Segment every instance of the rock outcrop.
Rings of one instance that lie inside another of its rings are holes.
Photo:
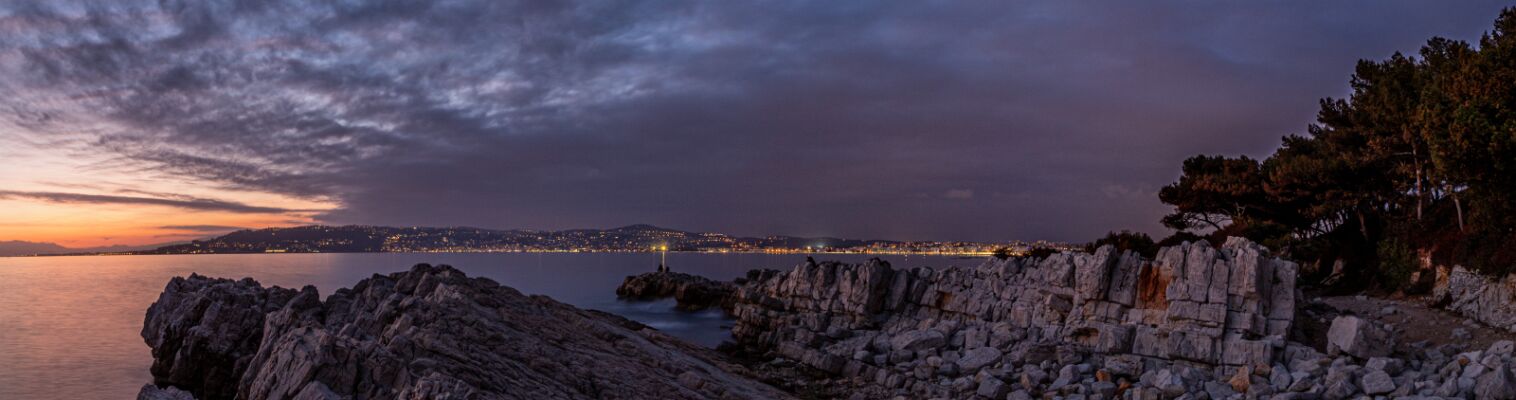
[[[948,342],[965,348],[998,347],[1013,341],[1016,345],[1043,344],[1089,352],[1210,365],[1254,365],[1271,363],[1282,350],[1295,310],[1295,263],[1266,258],[1262,247],[1236,238],[1218,250],[1202,242],[1165,248],[1152,263],[1132,253],[1115,253],[1113,247],[1103,247],[1091,255],[1065,253],[1036,261],[992,261],[977,268],[894,270],[883,262],[855,265],[829,263],[800,265],[787,273],[765,272],[741,287],[734,313],[739,320],[732,331],[740,343],[813,354],[823,369],[880,367],[915,358],[906,354]],[[921,345],[913,339],[902,349],[902,338],[944,338]],[[848,362],[859,352],[870,353],[860,361]]]
[[[744,368],[725,362],[718,354],[683,342],[629,320],[599,312],[582,310],[539,296],[528,296],[484,278],[469,278],[452,267],[421,264],[407,272],[373,276],[348,289],[338,290],[322,302],[313,286],[299,290],[264,288],[248,278],[238,281],[199,277],[175,278],[149,310],[143,335],[153,350],[155,385],[144,388],[142,398],[175,398],[183,393],[159,387],[178,387],[202,399],[498,399],[785,398],[789,396],[749,377]]]
[[[997,398],[1014,389],[1056,391],[1098,371],[1106,377],[1100,382],[1137,381],[1145,371],[1167,370],[1171,366],[1207,371],[1206,376],[1232,377],[1239,369],[1258,370],[1280,362],[1286,352],[1315,352],[1303,346],[1290,347],[1285,339],[1294,317],[1296,264],[1268,257],[1261,246],[1235,238],[1218,250],[1202,242],[1164,248],[1153,261],[1106,246],[1091,254],[1062,253],[1039,260],[992,260],[976,268],[897,270],[877,260],[862,264],[807,263],[787,272],[762,271],[738,289],[733,334],[739,345],[765,350],[833,374],[850,377],[868,389],[899,389],[916,396],[958,397],[976,394]],[[1206,389],[1186,384],[1184,390]]]
[[[1262,247],[1234,238],[1218,249],[1201,242],[1162,249],[1153,261],[1104,247],[1091,254],[1065,253],[1042,259],[991,260],[976,268],[898,270],[876,260],[861,264],[807,263],[788,271],[758,271],[739,287],[732,310],[738,320],[733,330],[737,350],[762,352],[824,372],[831,380],[823,383],[859,398],[924,398],[1253,399],[1442,398],[1516,399],[1513,341],[1497,341],[1485,348],[1474,348],[1464,341],[1396,343],[1397,328],[1351,315],[1327,317],[1300,306],[1295,264],[1269,257]],[[1316,326],[1331,323],[1323,341],[1327,352],[1290,340],[1297,312]]]
[[[661,271],[633,276],[628,276],[616,291],[618,297],[639,300],[645,300],[671,297],[675,299],[678,308],[688,311],[695,311],[715,307],[729,309],[734,299],[733,295],[737,286],[731,282],[722,282],[695,275],[680,273]]]
[[[1478,274],[1459,266],[1448,268],[1439,268],[1432,298],[1433,302],[1473,320],[1509,331],[1516,332],[1516,275],[1509,275],[1502,279],[1496,279]]]

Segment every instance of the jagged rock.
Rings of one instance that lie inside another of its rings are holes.
[[[632,276],[628,276],[616,290],[618,297],[644,300],[673,297],[680,309],[692,311],[715,307],[730,308],[730,303],[733,299],[732,295],[736,286],[729,282],[721,282],[695,275],[671,272],[656,272]]]
[[[1388,334],[1368,320],[1345,314],[1334,319],[1328,332],[1327,339],[1329,348],[1340,350],[1344,353],[1360,358],[1367,358],[1388,356],[1392,348],[1391,339]]]
[[[157,301],[148,309],[141,334],[152,351],[153,361],[151,372],[158,384],[187,390],[202,398],[232,398],[236,393],[236,387],[250,360],[258,350],[259,339],[263,334],[263,316],[282,307],[300,292],[278,287],[264,289],[251,279],[235,280],[209,278],[192,273],[188,278],[172,278]]]
[[[171,386],[170,387],[160,388],[151,384],[146,384],[140,390],[136,400],[195,400],[192,394]]]
[[[600,312],[582,310],[539,296],[528,296],[484,278],[469,278],[452,267],[421,264],[407,272],[374,276],[320,300],[314,287],[298,291],[262,287],[252,280],[235,281],[200,278],[174,279],[149,311],[143,335],[153,349],[155,382],[183,387],[200,398],[277,399],[407,399],[456,398],[517,399],[652,398],[789,398],[786,394],[750,378],[745,369],[722,361],[721,356],[625,319]]]

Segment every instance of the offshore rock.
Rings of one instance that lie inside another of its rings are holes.
[[[616,291],[618,297],[641,300],[646,300],[673,297],[676,301],[678,308],[689,311],[696,311],[718,306],[724,309],[729,309],[736,286],[732,283],[715,281],[701,276],[671,272],[654,272],[633,276],[628,276]]]
[[[595,311],[580,310],[541,296],[528,296],[484,278],[470,278],[450,267],[421,264],[407,272],[374,276],[320,300],[315,289],[264,288],[249,279],[235,281],[194,276],[171,281],[149,311],[143,336],[153,350],[155,384],[182,388],[202,399],[419,399],[458,398],[480,399],[789,398],[787,394],[751,379],[745,369],[728,363],[716,354],[622,318]],[[142,396],[158,395],[157,386],[148,385]]]

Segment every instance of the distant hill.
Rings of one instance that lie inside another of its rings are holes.
[[[58,254],[70,252],[72,250],[54,243],[18,241],[0,241],[0,256],[18,256],[48,254]]]
[[[0,257],[15,256],[72,254],[113,253],[135,252],[155,249],[179,243],[162,243],[146,245],[122,245],[82,248],[71,248],[48,242],[8,241],[0,241]]]
[[[297,252],[389,252],[444,251],[624,251],[648,250],[655,246],[666,246],[672,251],[731,250],[741,251],[770,248],[840,248],[899,243],[894,241],[774,236],[761,238],[737,237],[719,233],[699,233],[640,224],[608,229],[579,229],[559,231],[501,230],[466,227],[307,226],[236,231],[216,238],[135,252],[139,254],[175,254]]]

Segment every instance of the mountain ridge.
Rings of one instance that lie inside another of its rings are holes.
[[[180,244],[185,242],[173,242],[142,245],[118,245],[76,248],[68,247],[52,242],[37,242],[18,240],[10,240],[8,241],[0,241],[0,257],[48,255],[113,253],[132,252],[155,249]]]

